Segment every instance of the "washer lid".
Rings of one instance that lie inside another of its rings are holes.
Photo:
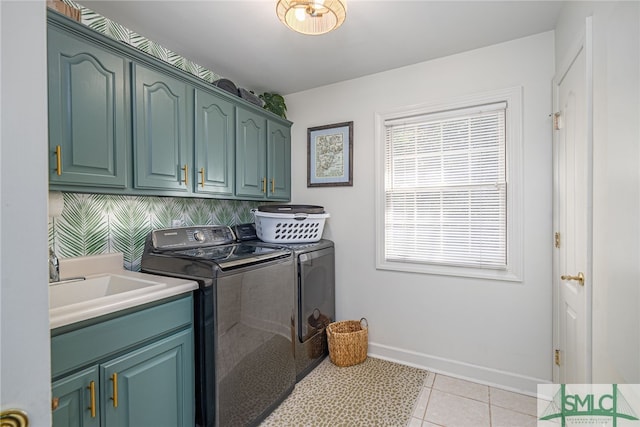
[[[283,247],[263,245],[258,242],[244,242],[229,245],[213,246],[209,247],[195,248],[184,250],[177,250],[170,253],[165,252],[165,255],[171,255],[185,259],[195,259],[203,261],[212,261],[223,271],[230,270],[250,265],[258,264],[282,258],[286,258],[291,256],[291,251]]]

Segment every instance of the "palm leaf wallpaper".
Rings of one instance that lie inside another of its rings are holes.
[[[194,225],[210,225],[214,224],[212,216],[212,212],[215,208],[216,203],[211,203],[210,200],[199,199],[190,204],[185,211],[184,224],[189,226]]]
[[[251,211],[263,202],[236,201],[209,199],[184,198],[63,193],[64,205],[61,217],[49,218],[49,243],[59,257],[75,257],[105,253],[122,252],[126,269],[139,272],[142,253],[146,238],[153,229],[171,227],[176,225],[185,226],[210,225],[234,225],[254,221]]]
[[[175,66],[180,69],[196,76],[210,83],[222,77],[205,68],[169,50],[155,42],[144,37],[109,19],[71,0],[61,0],[65,3],[81,11],[81,22],[91,28],[110,37],[128,44],[138,49]]]
[[[103,253],[108,250],[108,224],[103,220],[104,202],[101,196],[92,198],[90,195],[69,193],[64,195],[64,202],[65,206],[61,217],[54,229],[54,248],[59,256],[65,257],[90,255]]]
[[[154,197],[149,200],[151,212],[153,213],[152,218],[152,226],[154,229],[171,227],[175,221],[183,222],[183,215],[182,200],[175,198],[164,198]]]
[[[123,253],[124,264],[125,268],[135,271],[140,270],[140,262],[145,240],[148,234],[151,230],[149,219],[149,214],[145,207],[146,203],[141,203],[134,198],[127,198],[121,195],[116,201],[117,207],[109,217],[109,224],[111,247],[114,251]]]

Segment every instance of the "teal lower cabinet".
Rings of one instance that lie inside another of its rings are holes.
[[[152,427],[192,427],[195,419],[192,304],[190,296],[147,308],[76,329],[67,329],[60,334],[52,336],[52,390],[53,426]]]
[[[77,373],[69,375],[53,383],[52,387],[53,403],[52,401],[53,417],[53,426],[85,427],[94,426],[100,426],[98,415],[99,409],[97,397],[99,381],[99,374],[97,366],[93,366]]]
[[[193,392],[192,387],[184,389],[193,383],[185,378],[188,374],[184,370],[185,358],[190,358],[191,354],[187,349],[191,344],[191,335],[186,331],[131,353],[123,356],[101,366],[102,388],[105,397],[104,408],[106,426],[141,426],[168,427],[193,425],[194,418],[184,419],[192,412],[184,408],[185,396]]]

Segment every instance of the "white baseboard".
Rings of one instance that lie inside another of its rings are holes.
[[[416,352],[369,342],[368,347],[368,355],[374,357],[391,361],[398,363],[423,369],[436,373],[467,380],[486,385],[536,397],[538,384],[549,384],[550,381],[472,364],[464,362]]]

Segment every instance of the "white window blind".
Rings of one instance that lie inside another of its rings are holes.
[[[386,260],[393,261],[495,269],[504,269],[507,265],[507,209],[505,129],[506,102],[500,102],[487,105],[405,118],[396,118],[384,121],[385,164],[384,215],[384,255]]]

